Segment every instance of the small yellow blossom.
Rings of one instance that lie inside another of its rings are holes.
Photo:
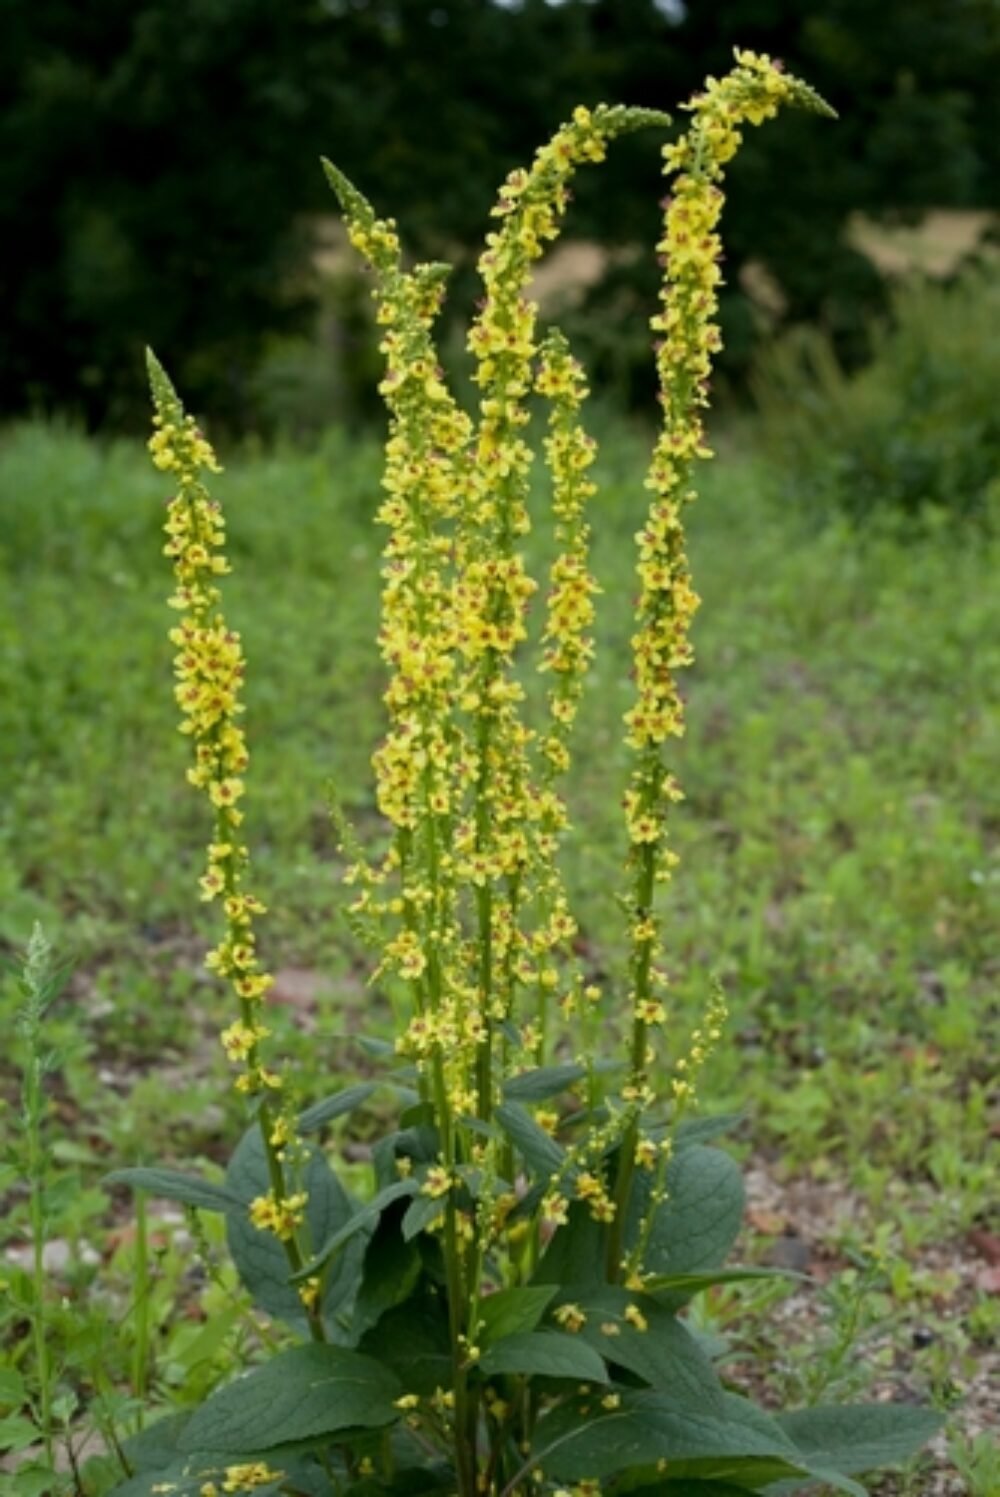
[[[225,1493],[240,1493],[267,1485],[279,1479],[283,1473],[271,1469],[263,1462],[232,1465],[227,1467],[221,1489]]]
[[[421,1193],[433,1199],[441,1198],[447,1194],[451,1188],[452,1181],[448,1171],[440,1166],[431,1166],[428,1170],[421,1188]]]
[[[277,1199],[273,1191],[256,1198],[250,1203],[249,1212],[251,1222],[258,1230],[269,1231],[283,1241],[288,1241],[293,1238],[297,1229],[305,1219],[305,1208],[308,1198],[305,1192],[299,1192]]]
[[[644,1332],[648,1330],[648,1321],[639,1308],[634,1304],[629,1303],[624,1312],[624,1319],[639,1332]]]
[[[564,1330],[573,1333],[579,1332],[587,1324],[587,1318],[580,1306],[574,1303],[567,1303],[557,1308],[554,1313],[554,1318]]]

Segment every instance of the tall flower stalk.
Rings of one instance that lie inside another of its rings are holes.
[[[685,549],[683,510],[696,496],[693,485],[696,462],[710,458],[701,411],[708,406],[712,359],[722,346],[716,318],[723,246],[717,229],[724,203],[722,187],[726,166],[741,145],[743,127],[773,118],[783,103],[830,112],[814,91],[776,66],[768,57],[740,50],[736,68],[720,81],[712,78],[686,107],[692,117],[690,128],[664,151],[664,173],[672,180],[658,252],[664,269],[660,311],[653,317],[662,422],[645,484],[652,498],[645,524],[637,536],[639,593],[632,645],[637,698],[624,719],[634,764],[625,800],[632,880],[630,899],[630,999],[632,1022],[628,1083],[623,1096],[628,1119],[617,1172],[615,1225],[608,1239],[608,1272],[618,1274],[626,1211],[636,1160],[650,1165],[659,1146],[641,1135],[641,1115],[654,1099],[650,1081],[656,1036],[668,1022],[668,975],[659,963],[664,950],[654,909],[657,888],[669,881],[677,860],[668,840],[669,812],[683,794],[670,770],[665,746],[684,732],[684,710],[676,673],[691,664],[690,624],[698,606]],[[694,1049],[716,1041],[725,1012],[721,999],[714,999],[706,1016],[706,1032]],[[681,1074],[673,1079],[673,1099],[682,1103],[690,1098],[692,1082]]]
[[[262,1018],[263,1001],[274,980],[263,968],[256,947],[256,922],[266,908],[245,885],[250,856],[242,835],[244,778],[250,759],[240,721],[244,662],[240,634],[226,624],[218,580],[230,570],[225,555],[225,523],[220,504],[208,492],[204,476],[221,472],[211,446],[183,407],[161,364],[149,352],[148,367],[155,409],[154,434],[148,443],[155,467],[173,477],[177,489],[167,506],[165,554],[173,561],[175,587],[168,603],[181,615],[169,638],[175,647],[175,696],[181,712],[180,730],[191,740],[193,762],[187,773],[190,784],[204,794],[212,811],[213,831],[200,884],[202,900],[221,903],[225,921],[223,937],[205,960],[208,967],[228,984],[237,1013],[219,1037],[228,1059],[239,1070],[234,1087],[250,1101],[259,1126],[271,1189],[250,1203],[251,1221],[281,1241],[292,1273],[298,1273],[311,1254],[306,1221],[307,1193],[296,1185],[295,1123],[282,1102],[283,1078],[264,1063],[262,1046],[270,1033]],[[308,1282],[299,1290],[314,1339],[325,1339],[314,1283]]]

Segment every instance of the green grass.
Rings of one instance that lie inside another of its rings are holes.
[[[689,730],[676,761],[688,797],[674,818],[681,863],[664,915],[679,1029],[694,1021],[718,972],[734,1013],[726,1045],[706,1076],[703,1106],[746,1106],[755,1143],[774,1147],[788,1168],[838,1175],[880,1203],[890,1191],[934,1201],[933,1230],[967,1227],[986,1204],[989,1058],[995,1052],[1000,910],[1000,544],[979,534],[856,532],[779,509],[769,469],[739,453],[709,467],[691,522],[692,563],[704,604],[696,625],[697,667],[688,675]],[[184,783],[185,750],[171,701],[167,566],[159,532],[166,489],[137,445],[103,447],[68,433],[28,426],[6,432],[0,446],[0,751],[5,792],[0,824],[0,940],[22,947],[36,918],[77,971],[55,1021],[67,1058],[64,1109],[96,1158],[218,1150],[236,1123],[214,1037],[223,1012],[199,965],[210,923],[194,892],[206,830],[201,806]],[[306,1015],[283,1007],[280,1038],[301,1065],[303,1090],[316,1095],[357,1063],[347,1040],[318,1044],[301,1022],[340,1036],[378,1027],[386,1010],[345,927],[326,798],[331,779],[367,835],[379,836],[366,760],[380,728],[380,669],[376,652],[378,451],[335,435],[318,452],[242,456],[217,484],[231,523],[227,610],[246,638],[251,765],[248,828],[260,889],[272,910],[262,939],[274,967],[304,969],[320,991]],[[626,657],[635,531],[642,504],[640,439],[611,429],[594,517],[603,645],[580,731],[572,806],[578,834],[565,856],[592,968],[614,989],[622,981],[622,927],[614,896],[624,849],[618,803],[625,772],[619,725],[630,696]]]

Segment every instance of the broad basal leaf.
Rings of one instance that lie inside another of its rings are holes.
[[[649,1297],[610,1285],[595,1291],[589,1284],[560,1291],[559,1304],[573,1306],[585,1319],[575,1335],[596,1350],[605,1359],[636,1374],[653,1387],[669,1395],[670,1407],[722,1415],[725,1407],[722,1387],[709,1359],[674,1314]],[[559,1305],[551,1317],[559,1325]]]
[[[399,1416],[393,1402],[404,1390],[395,1375],[372,1358],[339,1346],[310,1344],[285,1352],[214,1394],[193,1415],[178,1441],[182,1450],[227,1453],[257,1452],[350,1428],[387,1427]]]
[[[797,1448],[774,1421],[742,1400],[726,1394],[721,1413],[679,1407],[663,1392],[622,1393],[619,1408],[605,1412],[598,1398],[568,1400],[538,1421],[533,1447],[535,1457],[546,1474],[564,1480],[599,1479],[634,1468],[653,1467],[662,1460],[687,1464],[703,1460],[712,1461],[712,1471],[677,1470],[677,1476],[709,1475],[739,1481],[745,1473],[761,1483],[804,1474],[805,1466]]]
[[[819,1406],[778,1416],[777,1422],[813,1465],[849,1474],[879,1470],[905,1461],[924,1445],[941,1427],[943,1420],[934,1410],[900,1404],[871,1404],[867,1405]]]

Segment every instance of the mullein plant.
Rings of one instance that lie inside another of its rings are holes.
[[[447,267],[404,264],[398,233],[331,164],[324,163],[354,246],[372,273],[390,422],[379,521],[385,530],[379,646],[385,667],[387,731],[373,758],[378,806],[392,833],[384,856],[369,858],[341,818],[351,918],[377,951],[375,973],[406,1010],[385,1084],[400,1097],[399,1126],[376,1146],[371,1198],[352,1201],[313,1135],[364,1102],[373,1084],[352,1087],[297,1113],[282,1073],[266,1061],[268,987],[254,932],[265,907],[250,889],[242,806],[249,760],[242,724],[243,647],[222,613],[225,525],[206,481],[219,470],[213,452],[152,355],[153,461],[175,484],[165,524],[175,577],[176,697],[192,752],[188,775],[213,817],[201,897],[221,907],[224,930],[207,963],[231,992],[233,1013],[220,1036],[251,1118],[222,1186],[163,1168],[120,1171],[117,1179],[226,1216],[230,1249],[249,1292],[299,1339],[171,1426],[169,1437],[134,1441],[126,1493],[478,1494],[583,1497],[621,1491],[728,1497],[788,1480],[864,1492],[850,1474],[905,1457],[936,1428],[935,1416],[910,1408],[819,1408],[773,1417],[729,1389],[683,1312],[695,1294],[752,1272],[723,1266],[743,1213],[738,1170],[710,1141],[722,1126],[693,1115],[699,1070],[722,1034],[726,1006],[715,991],[695,1032],[679,1036],[671,1016],[657,901],[674,870],[668,820],[681,792],[670,770],[669,745],[684,729],[678,674],[691,660],[689,626],[698,603],[686,559],[683,518],[698,462],[709,456],[702,420],[718,338],[722,178],[747,126],[770,120],[784,103],[830,114],[816,94],[765,56],[739,51],[734,70],[690,101],[687,130],[663,152],[669,185],[661,242],[662,302],[653,320],[663,419],[645,482],[649,507],[638,532],[633,699],[623,726],[631,764],[623,794],[624,908],[630,953],[613,1002],[629,1029],[620,1066],[580,1041],[606,1019],[613,995],[581,966],[557,854],[570,829],[563,793],[574,723],[591,660],[597,585],[587,558],[595,444],[581,422],[586,377],[557,329],[542,332],[529,290],[533,266],[559,232],[576,168],[600,161],[617,135],[670,121],[654,110],[582,107],[501,191],[479,266],[485,291],[468,337],[478,406],[474,416],[450,392],[432,338]],[[542,442],[559,545],[538,610],[523,551],[533,459],[528,420],[538,402],[549,412]],[[523,666],[531,651],[548,684],[540,721],[529,720]]]

